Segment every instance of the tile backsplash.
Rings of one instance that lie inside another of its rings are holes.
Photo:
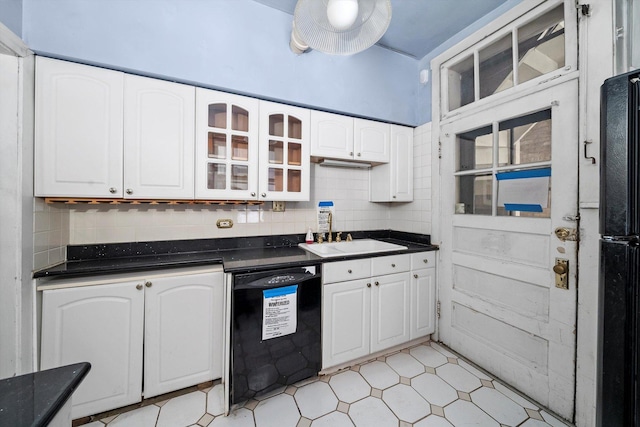
[[[34,237],[40,266],[45,260],[50,264],[64,255],[63,249],[66,244],[86,244],[224,237],[305,233],[309,227],[316,231],[316,207],[320,200],[332,200],[335,206],[334,231],[385,229],[429,234],[431,221],[431,152],[430,129],[428,125],[414,129],[414,203],[372,203],[368,201],[369,176],[367,170],[327,167],[311,164],[311,202],[287,202],[285,212],[273,212],[271,201],[257,206],[237,205],[105,205],[46,205],[39,199],[36,204],[36,231]],[[216,222],[220,219],[232,219],[234,224],[230,229],[217,229]]]

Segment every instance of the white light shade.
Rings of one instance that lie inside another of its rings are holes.
[[[292,39],[299,41],[298,45],[303,45],[324,53],[339,55],[351,55],[362,51],[372,46],[383,36],[389,25],[391,18],[391,0],[298,0],[294,14],[294,24],[292,30]],[[355,18],[352,24],[342,31],[337,26],[346,25],[351,22],[353,12],[348,12],[341,16],[341,11],[352,7],[355,2]],[[304,49],[298,46],[293,51],[300,54]],[[329,12],[329,6],[337,10]],[[340,15],[332,22],[334,15]]]
[[[327,7],[327,17],[331,25],[336,29],[340,31],[346,30],[352,26],[356,20],[358,13],[358,0],[329,0]]]

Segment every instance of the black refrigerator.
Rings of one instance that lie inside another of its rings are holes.
[[[601,88],[600,232],[601,236],[600,245],[598,375],[598,391],[597,426],[640,426],[640,392],[638,375],[640,370],[640,250],[639,246],[640,220],[639,192],[640,188],[640,70],[614,77],[605,81]]]

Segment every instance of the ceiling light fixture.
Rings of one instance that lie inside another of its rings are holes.
[[[294,13],[294,18],[291,37],[290,46],[295,53],[300,54],[311,48],[325,53],[339,55],[351,55],[362,51],[372,46],[383,36],[389,25],[391,18],[391,5],[390,0],[298,0]]]

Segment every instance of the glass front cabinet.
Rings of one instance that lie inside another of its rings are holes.
[[[196,146],[196,199],[218,200],[308,201],[309,197],[310,180],[308,143],[310,114],[309,110],[206,89],[198,88],[196,94],[197,111],[196,116],[197,139]]]
[[[261,200],[294,201],[309,201],[310,177],[309,137],[310,125],[310,110],[264,101],[260,101],[260,113],[259,196]]]
[[[196,141],[196,198],[214,200],[258,200],[258,128],[259,100],[201,88],[196,89],[196,126],[197,132]]]

